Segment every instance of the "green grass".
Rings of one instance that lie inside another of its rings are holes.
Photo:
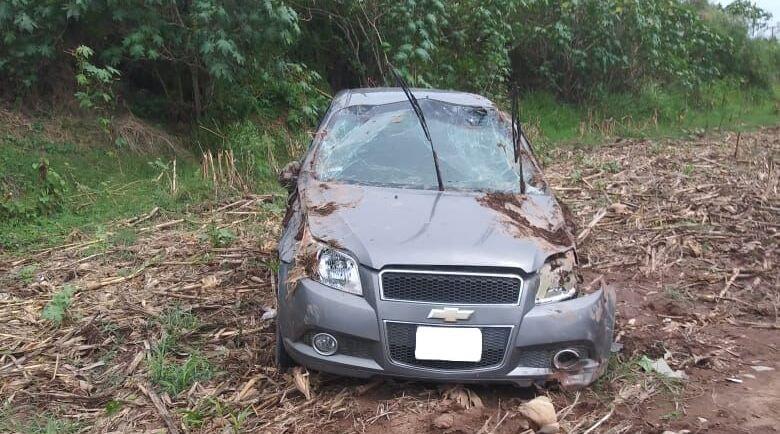
[[[149,365],[150,378],[153,384],[157,385],[160,389],[166,392],[172,396],[176,396],[180,393],[188,389],[197,381],[209,380],[213,374],[213,369],[209,361],[204,357],[197,353],[190,354],[182,363],[171,359],[170,355],[166,352],[158,349],[153,355]]]
[[[38,434],[73,434],[78,432],[84,427],[80,423],[63,418],[58,417],[50,413],[37,414],[24,416],[20,416],[20,412],[15,409],[9,404],[5,404],[0,410],[0,432],[5,433]]]
[[[199,325],[199,319],[192,313],[183,309],[179,306],[174,306],[165,310],[158,319],[158,322],[162,325],[164,330],[168,335],[176,337],[187,331],[195,330]]]
[[[109,237],[108,240],[109,243],[115,246],[122,246],[127,247],[133,245],[136,241],[138,236],[136,231],[130,228],[120,228]]]
[[[211,363],[196,350],[185,349],[181,338],[185,333],[193,331],[198,328],[200,322],[196,316],[178,306],[174,306],[164,311],[157,320],[163,330],[161,340],[155,347],[148,365],[150,378],[153,384],[172,396],[175,396],[191,387],[196,381],[210,380],[214,372]],[[189,353],[183,361],[179,359],[178,354]]]
[[[688,301],[690,297],[684,292],[677,288],[670,286],[665,286],[664,291],[665,295],[672,300],[680,302]]]
[[[172,155],[142,155],[117,148],[107,137],[88,131],[89,120],[75,121],[68,119],[68,123],[60,122],[64,139],[52,139],[42,126],[22,131],[11,125],[0,124],[0,252],[22,253],[64,243],[84,236],[101,238],[104,242],[94,249],[132,245],[137,237],[135,230],[126,229],[111,234],[106,228],[109,222],[143,215],[159,206],[163,218],[173,219],[187,211],[190,206],[214,199],[229,191],[221,190],[216,192],[210,180],[204,180],[200,171],[199,155],[183,153],[178,156],[176,167],[177,190],[172,191]],[[256,122],[247,121],[228,126],[224,130],[193,134],[195,143],[211,143],[234,151],[237,171],[253,191],[283,193],[283,189],[276,183],[276,173],[294,154],[302,152],[308,140],[305,130],[294,134],[267,121]],[[230,243],[229,236],[220,233],[216,244]],[[48,169],[47,176],[42,180],[40,168],[42,161]],[[78,144],[66,138],[73,136],[83,137]],[[202,145],[191,145],[194,150]]]
[[[227,228],[223,228],[211,227],[208,232],[209,239],[212,246],[216,248],[221,248],[228,247],[236,240],[237,236],[231,229]]]
[[[545,149],[572,143],[597,144],[610,137],[655,138],[669,137],[674,138],[718,129],[735,131],[751,129],[761,126],[780,124],[780,85],[775,85],[773,89],[742,88],[731,82],[723,80],[710,84],[693,94],[657,85],[647,85],[637,94],[614,94],[596,98],[584,107],[560,102],[548,93],[538,92],[525,95],[521,101],[522,117],[525,126],[535,140],[535,146]]]
[[[107,221],[132,217],[147,213],[156,206],[169,213],[181,212],[189,204],[208,198],[210,191],[208,184],[200,179],[195,163],[181,160],[177,165],[177,192],[172,192],[166,175],[158,180],[162,170],[149,163],[154,157],[120,152],[108,145],[97,144],[87,147],[65,142],[51,142],[34,133],[22,138],[8,136],[0,138],[0,191],[5,197],[0,197],[0,205],[11,203],[20,211],[6,215],[0,221],[0,250],[21,251],[49,246],[64,242],[68,234],[76,230],[84,235],[94,233]],[[45,191],[39,172],[34,166],[43,160],[48,161],[49,173],[55,171],[64,182],[61,194],[48,209],[42,210],[38,204]],[[133,241],[133,236],[126,233],[117,235],[116,240],[120,245]]]
[[[17,276],[22,282],[26,284],[30,284],[34,282],[35,275],[38,269],[38,266],[34,264],[30,264],[23,267],[17,272]]]
[[[242,428],[248,416],[253,413],[252,407],[246,407],[235,405],[235,403],[223,401],[215,397],[209,396],[197,402],[194,407],[183,411],[181,419],[185,426],[189,428],[201,428],[208,419],[223,419],[230,423],[231,432],[236,433],[244,432]]]

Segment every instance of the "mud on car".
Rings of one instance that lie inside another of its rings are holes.
[[[297,363],[313,369],[353,377],[385,376],[440,381],[475,382],[509,382],[524,386],[551,381],[574,387],[592,383],[605,369],[613,336],[615,301],[612,290],[596,287],[586,293],[576,271],[577,257],[571,217],[553,195],[514,112],[509,117],[486,98],[462,92],[400,88],[373,88],[343,91],[334,98],[304,158],[288,166],[279,177],[291,192],[279,246],[277,361],[282,369]]]

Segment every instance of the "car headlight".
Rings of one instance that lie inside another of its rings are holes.
[[[573,249],[561,255],[556,255],[547,261],[539,271],[539,285],[536,297],[536,303],[541,304],[565,300],[573,297],[576,293],[576,275],[574,268],[576,262]]]
[[[322,247],[318,253],[318,258],[317,275],[313,277],[321,283],[332,288],[358,295],[362,295],[362,289],[357,261],[347,254],[329,247]]]

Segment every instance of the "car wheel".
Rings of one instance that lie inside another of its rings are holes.
[[[277,322],[276,331],[276,338],[275,359],[277,368],[281,371],[285,371],[290,368],[295,366],[296,364],[285,348],[278,323]]]

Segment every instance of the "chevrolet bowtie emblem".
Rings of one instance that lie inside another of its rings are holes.
[[[468,320],[474,312],[473,310],[468,310],[456,308],[447,308],[437,309],[435,308],[430,311],[427,318],[432,319],[441,319],[447,322],[455,322],[459,320]]]

